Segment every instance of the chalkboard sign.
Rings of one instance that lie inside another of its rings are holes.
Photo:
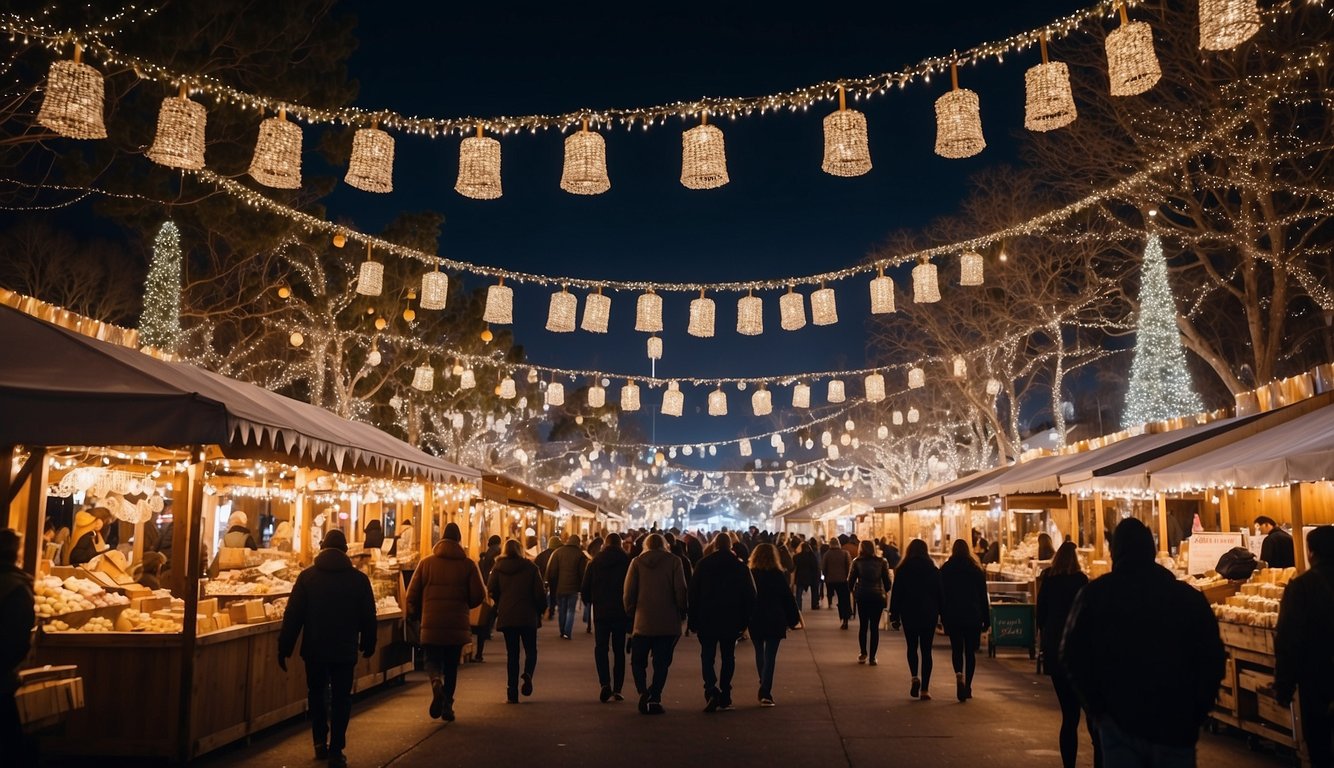
[[[1191,575],[1199,575],[1214,569],[1222,555],[1233,548],[1244,546],[1242,533],[1225,533],[1197,532],[1190,537],[1187,561],[1187,572]]]
[[[995,656],[995,648],[1005,646],[1027,648],[1032,658],[1035,654],[1036,648],[1035,606],[1031,603],[999,604],[991,605],[991,629],[989,641],[989,655]]]

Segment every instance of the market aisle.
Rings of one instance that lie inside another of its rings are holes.
[[[567,766],[604,764],[609,755],[631,758],[638,768],[716,763],[874,766],[911,760],[920,765],[1057,766],[1056,736],[1059,714],[1047,678],[1036,676],[1026,655],[997,660],[980,659],[973,702],[955,703],[947,642],[936,647],[936,698],[930,702],[910,701],[901,634],[883,633],[878,667],[858,665],[855,629],[840,631],[833,611],[806,612],[807,630],[791,634],[781,649],[773,709],[760,709],[755,702],[756,676],[749,644],[739,646],[734,711],[705,716],[698,670],[698,645],[694,638],[681,639],[664,699],[666,717],[637,715],[633,695],[621,703],[599,704],[591,657],[592,637],[577,630],[573,640],[561,641],[551,621],[541,630],[535,695],[517,706],[504,703],[504,642],[489,645],[486,664],[468,664],[461,670],[456,723],[445,724],[427,719],[428,687],[418,674],[403,686],[379,692],[356,702],[347,753],[352,766],[474,766],[483,764]],[[200,761],[201,766],[313,766],[305,721],[293,721],[257,738],[252,745],[223,750]],[[1284,758],[1252,752],[1240,737],[1204,735],[1199,764],[1227,768],[1273,768],[1290,764]],[[1092,765],[1086,743],[1082,746],[1081,765]]]

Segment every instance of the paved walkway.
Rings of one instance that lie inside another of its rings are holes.
[[[499,634],[487,649],[487,662],[461,668],[454,724],[428,718],[429,687],[420,672],[409,676],[406,684],[371,693],[355,701],[347,754],[352,766],[469,766],[490,765],[593,766],[629,759],[635,766],[758,765],[880,766],[885,765],[1024,767],[1061,765],[1056,741],[1060,713],[1048,679],[1036,674],[1026,654],[980,660],[972,702],[955,702],[947,642],[936,645],[934,700],[922,703],[908,698],[909,682],[901,633],[883,632],[878,666],[857,665],[856,628],[840,632],[834,611],[807,611],[807,630],[791,633],[780,650],[772,709],[760,709],[755,700],[756,674],[750,644],[739,646],[733,711],[704,715],[697,641],[685,637],[679,644],[664,697],[665,717],[639,716],[628,678],[626,702],[601,704],[592,659],[593,638],[578,625],[573,640],[561,641],[551,621],[539,633],[539,660],[534,695],[517,705],[505,704],[504,646]],[[315,766],[305,720],[293,720],[257,737],[250,745],[236,745],[201,759],[203,766]],[[1200,765],[1212,768],[1277,768],[1292,765],[1291,757],[1252,751],[1241,736],[1204,734],[1199,748]],[[1086,733],[1079,764],[1092,765]]]

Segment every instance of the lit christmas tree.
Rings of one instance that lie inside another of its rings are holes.
[[[1173,295],[1168,281],[1167,264],[1159,238],[1153,234],[1147,243],[1141,271],[1140,310],[1124,420],[1124,426],[1132,426],[1200,412],[1203,405],[1191,382],[1177,324],[1177,312]]]
[[[146,280],[144,300],[139,329],[142,341],[145,345],[171,352],[176,351],[181,331],[180,324],[182,252],[180,246],[179,231],[172,221],[165,221],[161,227],[154,241],[153,256]]]

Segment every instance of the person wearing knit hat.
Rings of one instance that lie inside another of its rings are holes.
[[[461,544],[462,535],[458,525],[451,522],[445,527],[441,541],[436,544],[431,555],[423,559],[413,573],[406,595],[406,613],[409,618],[420,620],[420,642],[431,683],[432,697],[428,712],[431,717],[451,721],[455,720],[454,701],[458,668],[463,647],[471,640],[470,610],[481,605],[485,597],[485,588],[478,565],[470,559]]]
[[[228,519],[228,529],[223,538],[222,543],[224,547],[238,548],[242,547],[257,551],[258,546],[249,527],[247,514],[239,510],[231,513]]]
[[[324,537],[312,567],[303,571],[294,583],[278,639],[278,664],[286,672],[286,663],[301,636],[301,656],[305,664],[314,751],[317,759],[327,759],[330,765],[340,768],[348,764],[343,754],[351,711],[351,697],[358,650],[366,659],[374,654],[377,640],[377,626],[375,600],[369,578],[354,567],[346,553],[347,545],[345,534],[335,528]],[[331,694],[326,711],[326,687]]]

